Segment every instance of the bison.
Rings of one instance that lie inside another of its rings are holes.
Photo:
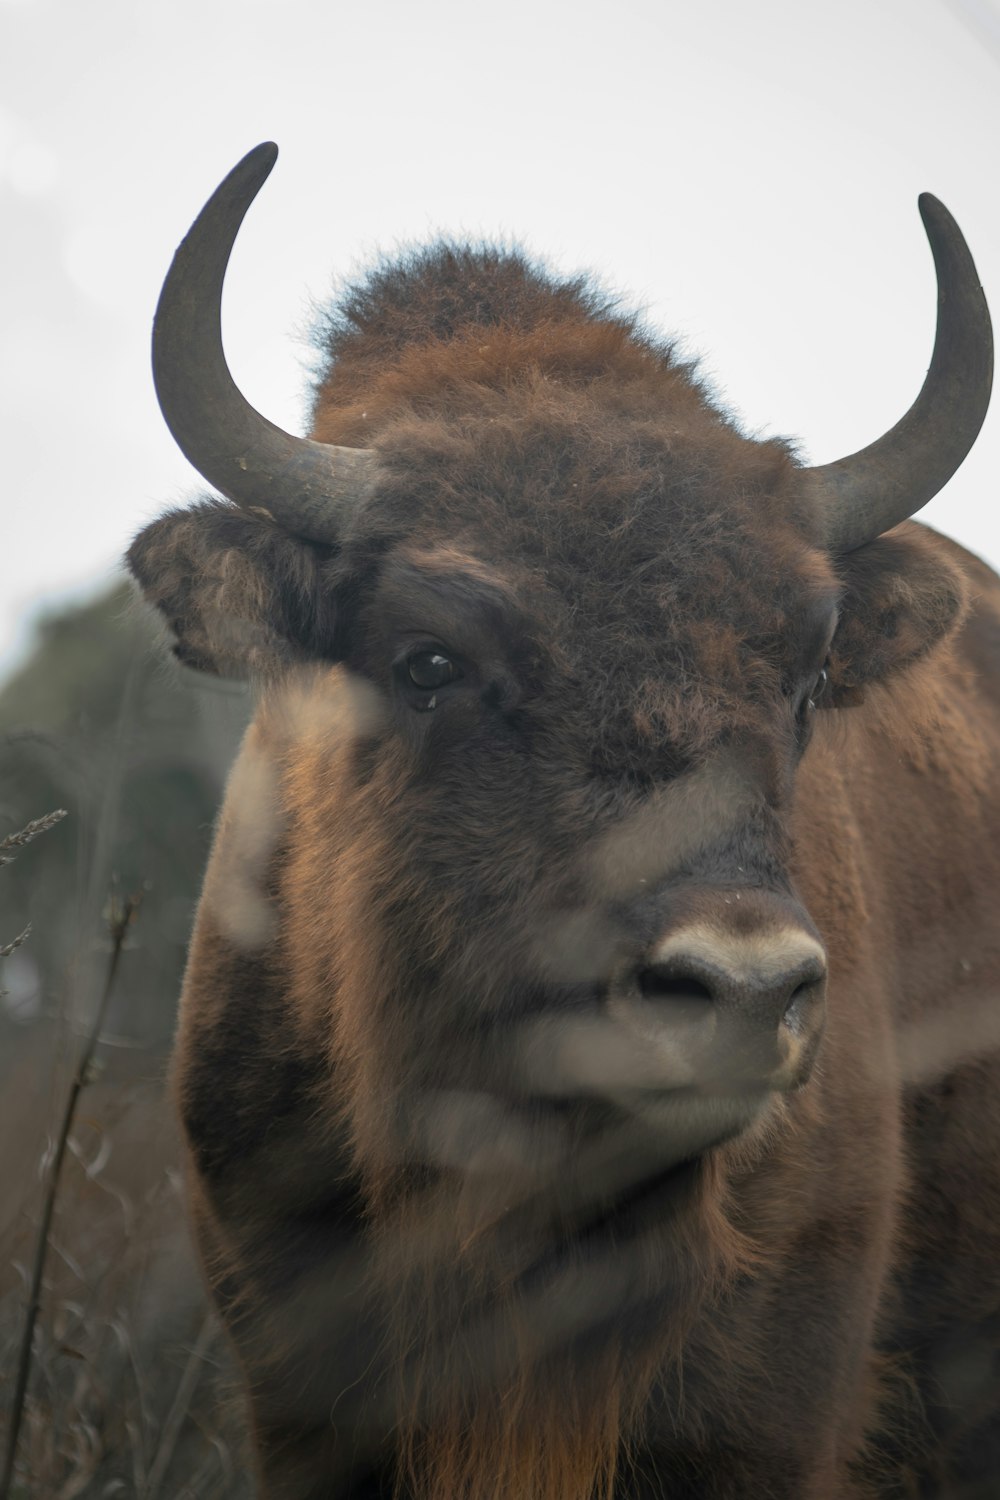
[[[1000,950],[996,905],[1000,887],[1000,582],[981,562],[909,517],[942,488],[971,447],[987,409],[992,365],[990,321],[970,252],[948,211],[930,195],[919,202],[939,278],[934,357],[916,402],[891,431],[847,459],[806,468],[788,442],[749,438],[704,390],[692,365],[586,280],[559,279],[512,250],[443,242],[382,265],[347,291],[326,322],[309,439],[286,435],[238,392],[222,355],[219,296],[234,237],[277,152],[264,144],[224,179],[176,254],[154,324],[154,372],[163,414],[182,449],[219,494],[157,519],[133,543],[129,565],[192,668],[254,679],[260,697],[219,818],[185,982],[174,1080],[188,1147],[192,1218],[208,1280],[246,1377],[261,1490],[271,1500],[694,1500],[992,1496],[1000,1473]]]

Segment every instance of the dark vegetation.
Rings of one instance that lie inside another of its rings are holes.
[[[114,1496],[233,1500],[249,1494],[236,1389],[226,1345],[204,1298],[181,1207],[180,1155],[165,1080],[187,940],[222,783],[249,709],[243,690],[164,666],[154,627],[123,583],[94,601],[47,617],[27,662],[0,689],[0,841],[57,807],[69,815],[17,849],[0,874],[0,1196],[0,1470],[7,1445],[29,1294],[62,1121],[107,982],[115,908],[120,916],[122,894],[143,891],[142,919],[129,926],[93,1060],[85,1071],[65,1148],[47,1246],[29,1379],[10,1494],[13,1500]]]

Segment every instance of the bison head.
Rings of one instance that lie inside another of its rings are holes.
[[[252,410],[234,387],[220,349],[219,298],[229,252],[242,216],[272,166],[273,148],[259,147],[221,185],[177,254],[158,312],[153,354],[161,405],[180,445],[223,495],[151,524],[130,551],[132,571],[174,630],[180,659],[206,670],[261,678],[262,702],[232,784],[200,917],[201,944],[245,956],[277,976],[284,1003],[261,1047],[322,1056],[325,1118],[335,1121],[385,1257],[382,1282],[434,1312],[422,1334],[468,1386],[593,1335],[599,1314],[640,1326],[651,1287],[719,1284],[754,1252],[726,1209],[725,1179],[761,1160],[775,1131],[794,1128],[823,1034],[828,952],[796,889],[795,786],[819,710],[842,708],[918,660],[952,627],[962,604],[960,579],[918,528],[901,526],[958,468],[985,415],[991,368],[989,322],[973,264],[957,227],[936,199],[921,200],[940,280],[939,325],[932,367],[913,409],[871,448],[818,470],[800,467],[786,443],[749,441],[707,398],[689,367],[581,283],[556,283],[513,255],[443,246],[381,271],[351,296],[334,322],[310,440],[290,438]],[[476,1332],[502,1296],[520,1310],[495,1331],[488,1377]]]

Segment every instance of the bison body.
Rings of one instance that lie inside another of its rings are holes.
[[[211,499],[152,524],[133,545],[130,565],[192,666],[259,677],[261,705],[232,776],[201,903],[184,994],[175,1082],[190,1150],[193,1215],[208,1277],[247,1375],[264,1494],[276,1500],[399,1495],[427,1500],[587,1500],[987,1496],[1000,1470],[1000,1011],[998,1005],[1000,583],[979,561],[906,517],[962,458],[986,409],[989,321],[973,294],[960,331],[940,325],[934,364],[951,404],[931,390],[882,444],[824,470],[804,470],[785,443],[749,441],[708,399],[690,368],[585,285],[548,278],[514,254],[442,246],[374,274],[331,319],[309,445],[265,425],[232,390],[211,324],[232,235],[271,162],[256,154],[227,180],[178,254],[159,317],[157,375],[166,415],[185,448],[235,505]],[[951,240],[934,252],[952,304],[971,275]],[[950,336],[961,380],[940,365]]]

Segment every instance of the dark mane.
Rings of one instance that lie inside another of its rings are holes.
[[[445,239],[428,246],[406,247],[382,258],[358,278],[344,282],[317,318],[309,339],[317,354],[317,389],[335,401],[364,389],[375,373],[396,362],[404,350],[424,345],[460,343],[474,331],[492,330],[509,336],[565,326],[601,325],[667,369],[678,364],[673,343],[647,330],[640,315],[590,274],[562,277],[518,247],[491,243],[471,244]]]
[[[648,346],[651,341],[641,329],[638,315],[622,309],[621,298],[602,287],[593,276],[561,277],[517,247],[442,240],[431,245],[408,247],[380,259],[365,275],[343,285],[318,322],[314,340],[332,361],[353,360],[364,352],[371,358],[385,359],[411,343],[452,339],[469,325],[527,331],[544,324],[569,319],[615,324]]]

